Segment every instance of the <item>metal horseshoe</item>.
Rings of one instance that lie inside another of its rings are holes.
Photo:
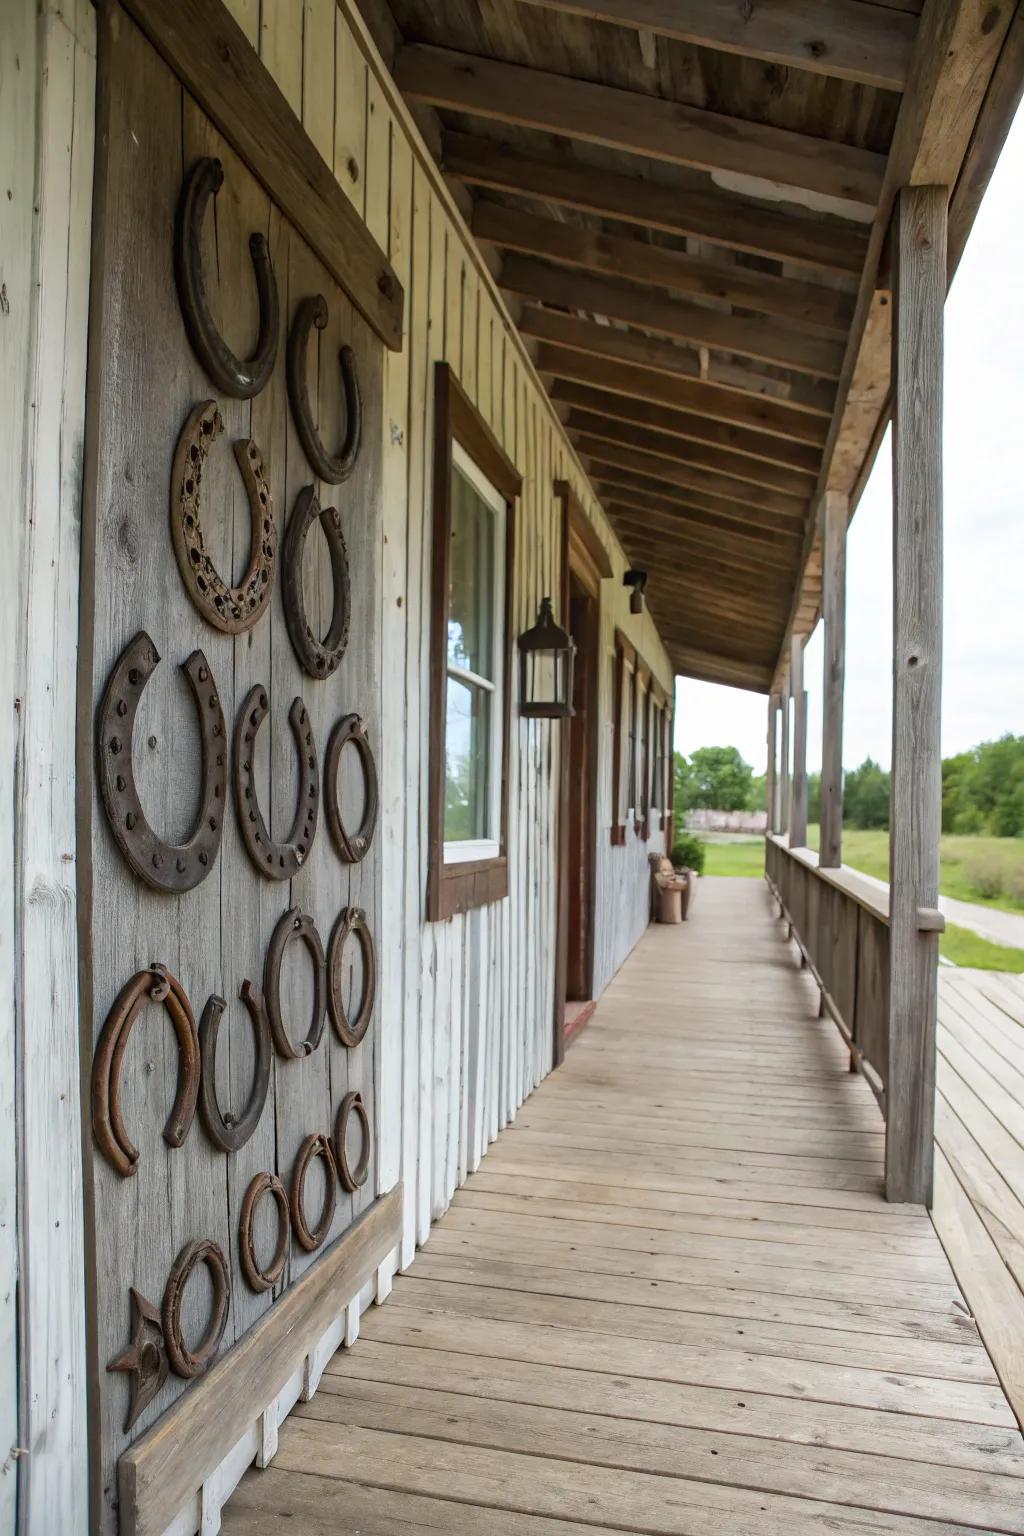
[[[264,966],[264,993],[273,1041],[278,1054],[285,1059],[299,1059],[313,1053],[320,1044],[326,1019],[325,1004],[326,964],[321,938],[312,918],[296,906],[287,910],[278,921],[269,944]],[[293,941],[302,942],[308,950],[314,971],[314,1000],[309,1031],[305,1040],[297,1047],[291,1040],[281,1012],[280,984],[282,963],[285,948]]]
[[[360,1092],[349,1092],[343,1098],[336,1121],[333,1150],[340,1183],[345,1191],[352,1193],[364,1184],[368,1174],[372,1144],[371,1132],[368,1114]],[[347,1143],[349,1122],[353,1113],[360,1123],[362,1140],[359,1158],[354,1167],[350,1164]]]
[[[268,1096],[272,1055],[271,1030],[262,993],[250,980],[244,980],[239,995],[250,1015],[255,1046],[255,1061],[252,1086],[244,1110],[237,1118],[230,1112],[221,1112],[216,1091],[216,1059],[219,1031],[226,1005],[225,998],[215,994],[207,1000],[199,1025],[199,1041],[201,1072],[199,1106],[205,1128],[212,1142],[224,1152],[236,1152],[249,1140],[258,1125]]]
[[[206,157],[199,159],[185,177],[177,207],[174,252],[175,277],[185,329],[196,356],[218,388],[236,399],[252,399],[267,384],[275,363],[279,338],[280,320],[277,285],[265,236],[257,231],[250,235],[249,244],[258,294],[260,318],[256,352],[246,361],[239,360],[221,336],[209,309],[203,274],[200,238],[207,202],[220,191],[225,176],[219,159]]]
[[[347,906],[340,913],[335,923],[329,943],[327,962],[328,990],[328,1009],[334,1030],[342,1044],[349,1048],[357,1046],[365,1036],[372,1016],[376,987],[376,962],[374,946],[364,910]],[[350,1021],[342,1000],[341,975],[344,952],[349,937],[353,932],[356,936],[362,953],[363,971],[363,990],[359,1010],[354,1020]]]
[[[288,340],[286,362],[287,386],[297,433],[311,465],[322,480],[332,485],[344,482],[353,471],[361,443],[362,409],[353,349],[346,345],[341,348],[339,355],[345,401],[346,433],[343,445],[337,456],[331,455],[325,448],[315,425],[309,399],[307,359],[311,329],[324,330],[328,322],[328,307],[322,294],[303,299],[297,309]]]
[[[284,611],[290,637],[297,657],[304,670],[313,678],[324,679],[338,668],[347,646],[350,616],[350,582],[347,552],[338,513],[333,507],[321,510],[315,489],[311,484],[299,493],[287,527],[282,554],[282,582]],[[314,519],[319,519],[327,542],[331,564],[334,592],[332,618],[327,636],[321,641],[313,632],[308,621],[303,586],[303,557],[306,539]]]
[[[347,863],[358,863],[365,857],[373,837],[379,809],[379,791],[375,761],[368,737],[366,723],[358,714],[350,714],[341,718],[334,727],[329,738],[325,762],[325,810],[328,829],[340,857]],[[358,754],[363,772],[365,794],[363,815],[359,830],[351,834],[345,826],[341,815],[339,775],[342,751],[349,742],[354,746]]]
[[[256,1174],[248,1187],[242,1202],[239,1233],[239,1253],[241,1265],[247,1284],[254,1292],[261,1293],[271,1289],[282,1277],[286,1263],[291,1225],[288,1194],[281,1180],[267,1171]],[[276,1206],[278,1215],[278,1233],[274,1253],[268,1265],[261,1269],[256,1251],[254,1227],[255,1210],[264,1193],[270,1194]]]
[[[301,1247],[308,1252],[313,1252],[323,1244],[333,1220],[337,1198],[337,1172],[329,1138],[320,1132],[306,1137],[301,1145],[292,1175],[290,1190],[290,1208],[292,1229]],[[305,1212],[305,1181],[310,1165],[318,1158],[323,1161],[325,1181],[323,1203],[319,1219],[315,1227],[309,1227]]]
[[[277,534],[270,491],[258,446],[252,439],[235,441],[233,448],[248,499],[250,515],[250,554],[248,566],[238,586],[231,586],[222,579],[207,551],[202,519],[201,484],[207,453],[223,430],[223,419],[215,401],[207,399],[193,407],[180,433],[172,469],[170,495],[170,515],[172,538],[180,573],[193,604],[212,626],[224,633],[237,635],[254,626],[266,607],[272,590],[277,554]]]
[[[203,1239],[190,1242],[180,1252],[169,1275],[162,1302],[161,1315],[165,1346],[171,1367],[181,1378],[192,1379],[204,1373],[216,1355],[225,1330],[229,1309],[230,1278],[223,1251],[214,1240]],[[208,1270],[212,1292],[210,1318],[200,1342],[191,1350],[186,1344],[181,1326],[181,1309],[185,1288],[198,1263],[204,1263]]]
[[[101,796],[113,835],[128,864],[141,879],[156,890],[177,894],[193,889],[210,873],[220,848],[226,792],[226,748],[225,725],[218,693],[203,651],[194,651],[183,666],[197,706],[202,750],[203,798],[199,815],[190,838],[180,846],[158,838],[145,816],[134,777],[132,743],[136,714],[144,690],[161,657],[148,633],[141,630],[123,651],[110,675],[100,707],[97,732],[97,754]]]
[[[267,691],[258,683],[247,694],[236,723],[233,744],[233,776],[236,807],[241,833],[252,862],[262,875],[271,880],[289,880],[299,871],[308,856],[317,830],[320,798],[320,783],[317,753],[308,714],[301,698],[294,698],[289,713],[289,721],[298,755],[300,787],[294,819],[287,841],[281,844],[272,840],[259,806],[255,778],[254,752],[256,735],[269,707]]]
[[[123,1178],[135,1174],[140,1154],[125,1129],[121,1106],[121,1070],[130,1035],[139,1016],[150,1003],[162,1003],[176,1033],[179,1050],[176,1096],[162,1135],[170,1147],[180,1147],[188,1134],[195,1114],[200,1082],[200,1051],[198,1033],[189,1000],[180,982],[161,964],[154,963],[131,978],[121,990],[107,1018],[97,1044],[92,1070],[91,1105],[94,1135],[103,1154]]]

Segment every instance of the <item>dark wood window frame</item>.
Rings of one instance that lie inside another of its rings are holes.
[[[626,844],[631,814],[634,833],[645,841],[651,836],[651,809],[655,802],[654,779],[658,773],[661,743],[671,736],[671,701],[631,641],[621,630],[616,630],[614,671],[611,844],[617,847]],[[665,777],[662,783],[662,826],[671,828],[671,754],[666,747]],[[643,726],[641,730],[640,687],[644,687]]]
[[[514,528],[516,503],[522,491],[522,478],[446,363],[435,364],[432,567],[430,638],[430,700],[427,919],[436,922],[508,896],[508,779],[513,638],[512,632]],[[453,444],[457,442],[506,503],[504,587],[504,684],[500,807],[497,856],[471,861],[445,861],[444,817],[445,803],[445,738]]]

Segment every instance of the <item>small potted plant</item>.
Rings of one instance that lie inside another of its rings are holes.
[[[682,899],[682,916],[685,921],[694,897],[698,878],[703,872],[705,860],[705,845],[699,838],[689,834],[683,834],[674,843],[670,854],[671,862],[677,873],[686,877],[686,887]]]

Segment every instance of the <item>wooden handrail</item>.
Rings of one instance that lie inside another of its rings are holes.
[[[845,864],[836,869],[819,868],[817,851],[807,847],[790,848],[786,834],[767,834],[774,844],[813,873],[823,882],[843,892],[878,920],[888,926],[889,920],[889,887],[883,883],[877,883]],[[945,932],[945,916],[939,909],[919,908],[918,913],[918,932]]]

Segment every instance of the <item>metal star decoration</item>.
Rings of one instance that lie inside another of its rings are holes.
[[[124,1426],[126,1434],[160,1390],[168,1377],[169,1369],[159,1310],[134,1288],[130,1288],[133,1324],[130,1345],[108,1364],[107,1372],[122,1372],[131,1376],[131,1391],[128,1414]]]

